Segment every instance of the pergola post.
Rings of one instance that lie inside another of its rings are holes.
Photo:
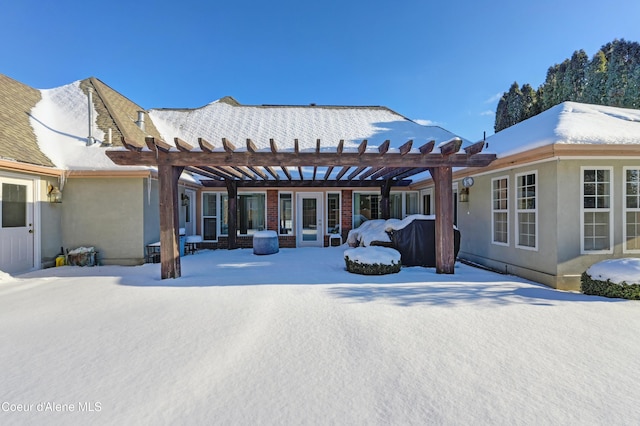
[[[453,220],[453,216],[452,167],[445,166],[433,167],[430,171],[434,181],[435,191],[435,236],[436,246],[435,250],[436,260],[436,273],[443,274],[454,274],[455,258]]]
[[[160,243],[161,279],[172,278],[179,278],[181,275],[181,269],[179,247],[179,221],[178,198],[178,182],[184,167],[162,164],[158,164],[160,223]],[[159,151],[157,156],[161,157],[163,153]]]
[[[391,217],[390,199],[391,181],[389,180],[384,180],[381,186],[381,211],[382,219],[387,220]]]
[[[237,231],[237,185],[236,181],[232,180],[225,180],[226,185],[228,197],[228,248],[229,250],[237,248],[237,237],[236,239]]]

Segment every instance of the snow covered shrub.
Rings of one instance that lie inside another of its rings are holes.
[[[613,298],[621,298],[635,300],[640,300],[640,284],[615,283],[608,279],[606,281],[594,279],[586,272],[583,272],[581,279],[581,290],[584,294],[591,295],[595,295]]]
[[[581,281],[581,290],[584,294],[601,296],[615,298],[622,298],[636,300],[640,300],[640,259],[634,258],[621,259],[613,259],[600,262],[595,264],[582,274]]]
[[[344,257],[346,264],[346,268],[348,272],[366,275],[381,275],[395,273],[399,272],[401,268],[401,254],[396,250],[391,248],[374,246],[368,247],[359,247],[345,250]]]

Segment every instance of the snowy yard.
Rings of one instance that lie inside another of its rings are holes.
[[[398,275],[358,276],[344,271],[343,248],[283,249],[276,255],[254,256],[251,250],[205,251],[183,258],[181,279],[160,281],[159,264],[136,267],[63,267],[34,272],[14,278],[0,273],[0,404],[0,424],[210,424],[233,425],[274,424],[532,424],[541,425],[640,424],[640,302],[603,298],[557,291],[540,285],[458,264],[454,276],[436,275],[433,269],[405,268]]]

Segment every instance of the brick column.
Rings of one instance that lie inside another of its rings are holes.
[[[279,233],[278,220],[278,209],[279,203],[278,194],[278,190],[267,190],[266,197],[267,219],[267,230],[273,230]]]
[[[352,228],[353,225],[352,220],[353,208],[352,210],[353,190],[342,190],[341,195],[341,232],[343,240],[346,240],[348,233]]]

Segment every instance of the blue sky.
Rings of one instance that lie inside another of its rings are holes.
[[[636,0],[611,1],[571,0],[422,1],[351,1],[347,0],[301,1],[122,1],[60,0],[55,2],[0,0],[0,73],[39,89],[58,87],[93,75],[146,109],[161,107],[197,108],[229,94],[244,104],[301,104],[384,105],[409,118],[432,122],[473,141],[480,140],[484,131],[492,135],[497,97],[514,82],[531,84],[535,89],[543,82],[548,67],[569,57],[575,50],[584,49],[590,58],[604,44],[617,38],[640,42],[640,2]]]

